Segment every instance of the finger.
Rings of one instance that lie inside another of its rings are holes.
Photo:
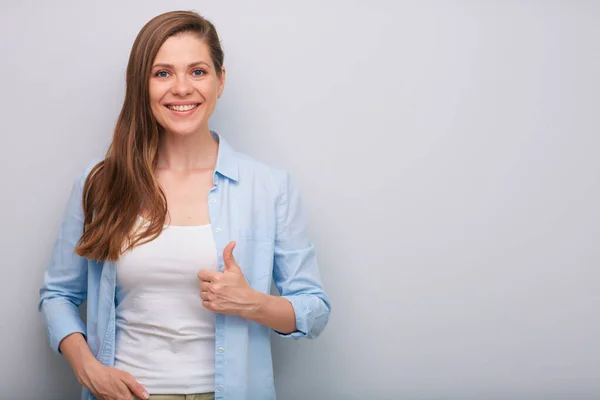
[[[135,380],[135,379],[130,373],[123,372],[121,378],[122,382],[126,384],[126,385],[133,394],[141,399],[148,399],[149,395],[145,388]]]
[[[202,281],[213,282],[219,275],[220,277],[221,273],[216,271],[203,269],[204,270],[200,270],[197,274],[198,278]]]
[[[223,255],[223,260],[225,265],[225,269],[232,269],[239,268],[235,259],[233,255],[233,251],[236,245],[236,241],[232,241],[224,248]]]
[[[212,296],[211,295],[209,292],[205,291],[201,291],[200,294],[201,299],[207,301],[211,301]]]
[[[203,300],[202,303],[203,307],[211,311],[216,311],[215,306],[215,305],[213,302],[205,300]]]
[[[199,285],[201,291],[206,291],[214,294],[220,291],[223,286],[220,282],[212,281],[213,282],[205,281],[201,281],[200,280]]]

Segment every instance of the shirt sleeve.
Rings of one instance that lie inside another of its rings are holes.
[[[282,297],[287,299],[293,306],[296,322],[296,331],[289,334],[276,333],[281,337],[302,338],[316,338],[324,329],[328,322],[330,311],[330,303],[321,281],[314,245],[308,240],[306,223],[302,210],[301,198],[296,185],[290,174],[286,172],[282,183],[277,205],[277,223],[274,252],[274,268],[273,273],[274,283]]]
[[[47,328],[50,344],[53,350],[60,354],[59,344],[67,336],[76,332],[86,335],[85,326],[79,313],[78,308],[87,296],[87,266],[86,259],[76,254],[74,250],[82,234],[83,226],[82,191],[83,193],[83,176],[75,181],[64,213],[59,232],[52,251],[50,260],[45,271],[43,284],[39,292],[40,298],[38,309],[43,315]]]

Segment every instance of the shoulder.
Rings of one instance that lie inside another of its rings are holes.
[[[88,162],[86,166],[76,179],[74,183],[82,188],[83,188],[85,182],[92,171],[99,164],[104,161],[104,158],[96,157],[95,157]]]
[[[262,189],[267,189],[274,192],[280,193],[284,188],[288,180],[290,175],[288,171],[282,167],[266,163],[244,153],[235,151],[234,154],[238,167],[239,177],[239,184],[246,184],[250,183],[254,186],[257,185],[262,186]]]

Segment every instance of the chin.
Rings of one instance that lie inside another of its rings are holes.
[[[199,131],[199,129],[189,130],[191,129],[166,129],[165,132],[169,135],[180,137],[192,136],[193,135]]]
[[[188,126],[172,125],[167,124],[163,127],[164,131],[170,135],[181,137],[193,135],[202,130],[202,124],[186,125]]]

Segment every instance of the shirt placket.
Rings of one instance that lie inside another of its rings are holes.
[[[221,220],[220,215],[222,204],[222,177],[215,175],[214,185],[209,192],[208,198],[209,212],[209,216],[213,234],[217,249],[218,270],[223,272],[224,264],[222,250],[225,247],[223,231],[221,224],[225,222]],[[225,334],[224,330],[225,324],[225,316],[221,314],[216,314],[215,344],[215,400],[224,399],[225,381]]]

